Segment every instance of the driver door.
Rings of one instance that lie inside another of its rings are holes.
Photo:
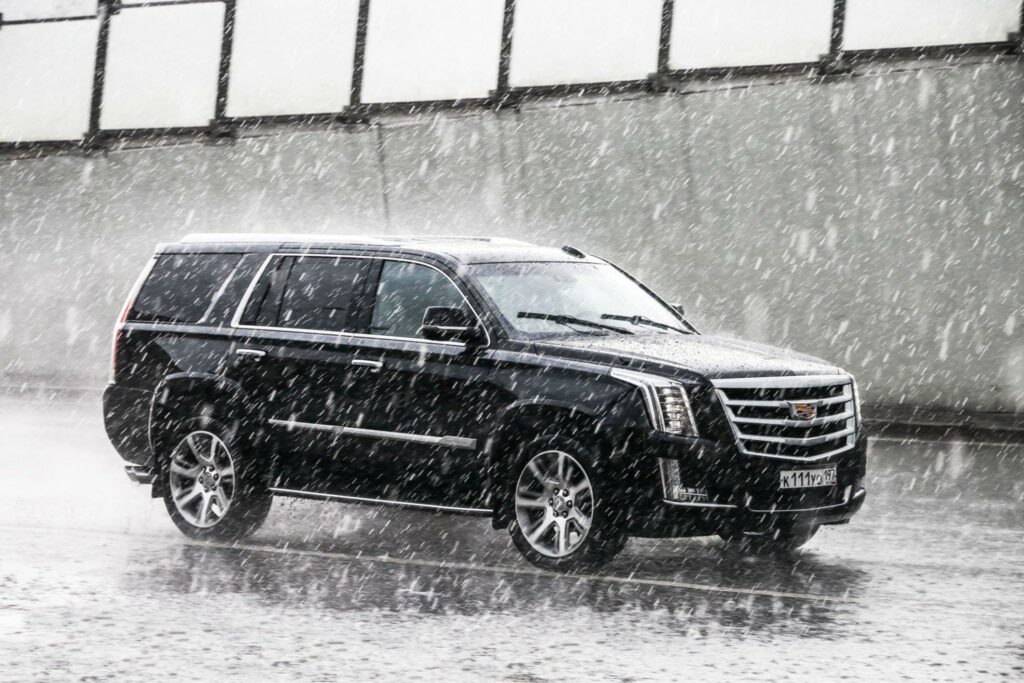
[[[421,333],[423,315],[430,306],[462,308],[474,318],[479,319],[466,297],[448,275],[432,265],[395,259],[380,259],[375,266],[365,300],[370,308],[369,334],[362,340],[357,356],[356,383],[367,388],[368,399],[362,426],[377,438],[373,452],[381,470],[389,472],[388,499],[433,505],[476,508],[485,505],[486,465],[482,452],[487,435],[484,427],[492,417],[498,396],[490,385],[492,362],[483,348],[468,348],[464,343],[426,340]]]

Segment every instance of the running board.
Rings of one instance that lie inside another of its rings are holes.
[[[385,506],[417,510],[421,510],[479,516],[490,516],[494,513],[489,509],[438,505],[405,501],[360,497],[281,488],[270,488],[271,492],[276,495],[291,497],[321,500],[330,500],[348,503]]]

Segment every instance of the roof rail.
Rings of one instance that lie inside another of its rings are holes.
[[[477,242],[507,246],[534,246],[527,242],[510,238],[490,237],[431,235],[399,235],[389,236],[330,234],[264,233],[193,233],[183,237],[179,243],[263,243],[296,242],[380,245],[395,245],[432,242]]]
[[[391,243],[371,236],[326,234],[268,233],[195,233],[184,236],[179,243],[267,243],[290,242],[339,243],[382,244]]]

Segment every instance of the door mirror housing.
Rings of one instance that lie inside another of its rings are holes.
[[[423,321],[420,331],[423,337],[432,341],[447,341],[463,343],[469,346],[475,346],[483,344],[486,340],[485,334],[474,318],[463,309],[451,307],[428,307],[424,314]]]

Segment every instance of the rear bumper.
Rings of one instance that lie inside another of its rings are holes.
[[[149,466],[132,464],[127,464],[124,469],[129,479],[136,484],[145,485],[149,485],[153,483],[155,476],[154,472]]]
[[[152,451],[149,438],[149,418],[152,400],[152,392],[142,389],[109,384],[103,394],[103,415],[105,430],[110,441],[122,459],[130,466],[151,468],[153,463]]]

